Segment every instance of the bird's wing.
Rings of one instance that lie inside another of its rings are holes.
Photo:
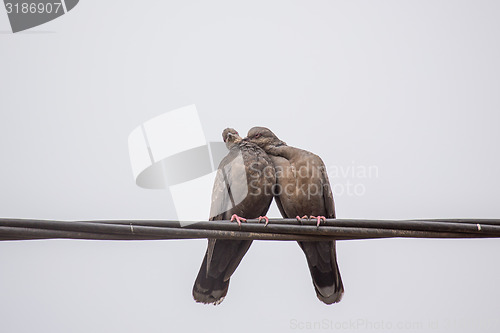
[[[229,186],[225,180],[227,177],[226,172],[222,169],[218,169],[217,171],[212,193],[211,203],[209,220],[223,220],[228,203],[230,201],[229,196]]]
[[[334,201],[332,190],[330,184],[326,170],[326,169],[323,163],[322,162],[321,171],[321,180],[323,188],[323,196],[325,207],[326,213],[325,217],[330,218],[334,218],[336,217]]]
[[[234,206],[234,200],[231,194],[231,188],[233,181],[233,163],[231,163],[238,154],[231,150],[230,152],[220,163],[218,167],[216,176],[214,183],[212,194],[210,213],[209,220],[223,220],[228,218],[227,210]]]
[[[280,173],[282,174],[287,167],[289,167],[289,161],[286,159],[280,156],[270,156],[272,162],[275,168],[275,171],[277,175]],[[274,196],[275,201],[279,210],[283,218],[289,217],[286,212],[280,198],[280,193],[276,193],[279,192],[275,190],[272,192],[278,194]],[[278,177],[275,182],[279,183]]]

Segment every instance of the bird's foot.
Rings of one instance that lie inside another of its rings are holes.
[[[324,216],[310,216],[311,219],[317,219],[317,227],[319,227],[321,223],[321,221],[326,222],[326,217]]]
[[[259,216],[258,220],[259,224],[263,219],[265,222],[265,226],[266,228],[269,223],[269,220],[267,216]]]
[[[233,222],[235,219],[240,227],[241,227],[241,222],[245,222],[247,221],[246,218],[241,217],[235,214],[233,214],[230,221]]]
[[[306,215],[305,215],[301,217],[297,215],[296,218],[301,224],[303,224],[302,221],[304,219],[309,219],[307,220],[311,219]]]

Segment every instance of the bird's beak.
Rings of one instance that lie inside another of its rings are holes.
[[[248,135],[247,137],[243,138],[242,141],[249,141]]]

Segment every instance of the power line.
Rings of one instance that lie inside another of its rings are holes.
[[[383,220],[361,219],[328,219],[317,228],[315,221],[304,220],[300,222],[295,219],[270,219],[268,226],[254,219],[240,225],[229,221],[203,221],[193,222],[166,220],[106,220],[84,221],[65,221],[22,219],[0,219],[0,240],[67,239],[112,240],[145,240],[213,238],[222,239],[286,240],[327,240],[331,239],[344,240],[386,238],[500,238],[500,219],[441,219],[419,220]]]

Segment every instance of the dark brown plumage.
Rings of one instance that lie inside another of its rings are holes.
[[[229,150],[228,155],[220,162],[213,188],[210,220],[229,220],[234,214],[247,218],[257,218],[266,214],[273,199],[272,188],[275,184],[275,171],[271,160],[263,150],[254,144],[243,140],[234,129],[224,129],[223,138]],[[228,292],[229,280],[252,243],[251,240],[236,241],[232,240],[221,240],[209,239],[206,253],[193,288],[193,297],[198,302],[217,305],[221,302]]]
[[[256,144],[264,150],[271,158],[275,167],[277,180],[277,187],[275,191],[275,199],[282,216],[286,218],[293,218],[297,216],[323,216],[327,218],[335,218],[335,210],[332,192],[324,164],[320,157],[310,152],[289,146],[268,129],[263,127],[254,127],[248,133],[247,140]],[[306,242],[298,242],[305,254],[318,298],[326,304],[338,303],[341,299],[344,291],[340,273],[338,268],[334,241]]]

